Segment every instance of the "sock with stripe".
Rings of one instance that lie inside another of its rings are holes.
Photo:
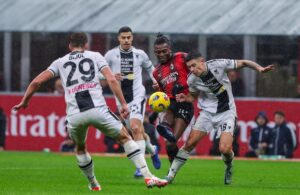
[[[139,141],[135,141],[141,151],[142,154],[145,154],[145,146],[146,148],[145,144],[145,140],[137,140]]]
[[[234,152],[232,151],[228,154],[221,154],[222,159],[226,165],[230,164],[232,161],[234,157]]]
[[[171,166],[169,170],[168,177],[175,177],[176,174],[185,163],[189,157],[190,156],[189,152],[185,150],[182,147],[178,152],[173,161]]]
[[[148,167],[145,160],[144,155],[141,151],[138,146],[133,140],[129,140],[123,145],[125,152],[127,155],[128,159],[129,159],[135,164],[136,168],[140,169],[140,171],[144,177],[151,177],[153,176],[148,168]]]
[[[77,154],[76,156],[78,165],[82,172],[87,178],[90,181],[88,182],[93,182],[95,179],[94,170],[94,166],[93,161],[89,153],[84,153],[86,154]]]

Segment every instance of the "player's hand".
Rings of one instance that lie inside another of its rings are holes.
[[[155,91],[159,91],[160,89],[160,88],[157,82],[153,82],[152,86]]]
[[[129,115],[129,110],[127,104],[122,104],[120,109],[119,112],[120,110],[120,115],[123,119],[127,119]]]
[[[180,93],[176,95],[176,101],[178,102],[182,102],[186,101],[186,97],[188,96],[184,95],[186,94]]]
[[[265,67],[260,67],[258,71],[261,73],[265,73],[275,69],[275,65],[271,64],[272,65],[269,65]]]
[[[115,77],[117,81],[122,81],[123,80],[123,76],[125,76],[121,73],[117,73],[116,72]]]
[[[24,109],[28,107],[28,103],[22,102],[18,104],[12,107],[14,108],[11,108],[15,111],[17,111],[21,109],[22,107]]]

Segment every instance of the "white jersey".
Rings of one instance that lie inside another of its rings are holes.
[[[145,96],[145,89],[142,82],[142,67],[148,72],[152,73],[153,69],[154,69],[153,65],[148,56],[143,50],[137,49],[133,47],[127,51],[120,49],[120,47],[115,47],[107,52],[105,55],[105,58],[114,74],[118,73],[122,73],[124,75],[123,79],[120,84],[121,84],[122,91],[125,99],[128,104],[137,98],[141,98]]]
[[[218,59],[216,60],[211,60],[206,62],[207,70],[207,74],[199,77],[193,74],[189,74],[188,80],[189,92],[196,92],[202,94],[198,99],[198,105],[201,109],[206,111],[210,113],[220,113],[229,110],[233,110],[236,116],[236,108],[232,92],[231,84],[228,78],[227,74],[227,70],[236,69],[237,64],[236,60],[224,59]]]
[[[58,76],[61,78],[63,87],[65,91],[65,99],[67,106],[66,111],[68,116],[70,115],[88,110],[92,108],[101,106],[106,105],[105,100],[102,94],[102,89],[99,82],[99,73],[104,67],[108,67],[106,61],[102,55],[98,52],[86,51],[83,52],[79,51],[75,51],[68,54],[63,57],[56,60],[47,68],[53,72],[54,76]]]

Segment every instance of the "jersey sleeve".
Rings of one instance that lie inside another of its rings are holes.
[[[153,65],[147,54],[146,54],[143,50],[141,54],[142,60],[142,65],[144,69],[145,67],[146,71],[148,69],[152,69],[153,67]]]
[[[96,60],[97,66],[99,71],[103,70],[101,69],[108,66],[108,64],[105,58],[99,53],[98,52],[96,56]]]
[[[232,59],[223,59],[222,62],[222,66],[227,70],[232,70],[237,69],[237,61]]]
[[[189,92],[194,93],[198,92],[197,91],[197,88],[193,85],[193,81],[191,80],[193,80],[190,76],[187,81]]]
[[[48,70],[52,72],[54,76],[55,77],[59,76],[59,70],[58,66],[59,68],[60,59],[56,59],[58,60],[53,61],[47,69]]]

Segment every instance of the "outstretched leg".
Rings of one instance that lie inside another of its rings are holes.
[[[149,169],[148,168],[144,155],[141,151],[139,147],[130,137],[128,133],[125,128],[124,126],[116,138],[116,140],[123,144],[124,149],[126,154],[127,154],[128,159],[130,159],[140,171],[143,176],[145,180],[146,185],[151,188],[155,186],[162,187],[166,185],[167,185],[167,181],[165,180],[160,179],[152,175]]]
[[[187,141],[183,147],[179,150],[175,157],[173,162],[172,163],[167,176],[166,178],[170,184],[173,180],[174,180],[175,176],[180,169],[185,163],[188,159],[190,155],[190,152],[194,149],[197,144],[197,143],[208,133],[197,130],[192,130]]]

